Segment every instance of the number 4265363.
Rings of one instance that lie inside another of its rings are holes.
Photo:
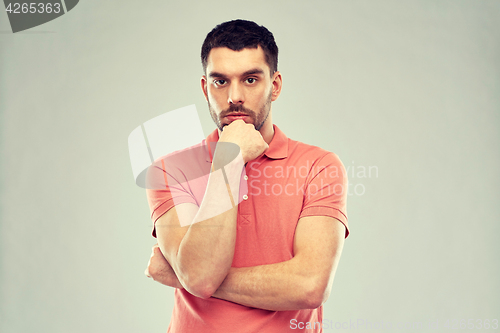
[[[61,4],[59,3],[19,3],[10,3],[6,8],[6,12],[13,14],[23,14],[32,13],[30,14],[41,13],[39,14],[45,13],[49,14],[52,13],[56,13],[56,14],[61,12]]]

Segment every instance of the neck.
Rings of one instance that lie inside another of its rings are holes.
[[[269,145],[272,140],[274,136],[274,127],[272,122],[271,115],[270,114],[268,118],[266,121],[259,131],[261,134],[265,142]]]

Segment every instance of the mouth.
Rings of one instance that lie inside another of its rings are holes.
[[[223,118],[226,118],[230,123],[236,120],[240,119],[246,122],[250,120],[250,118],[248,114],[241,112],[232,112],[228,114]]]
[[[227,117],[234,116],[248,116],[248,115],[242,112],[231,112],[233,113],[229,113],[227,116]]]

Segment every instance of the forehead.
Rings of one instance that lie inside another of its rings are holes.
[[[209,76],[211,72],[221,73],[229,76],[241,74],[254,69],[260,69],[269,74],[270,69],[265,59],[265,54],[262,48],[259,46],[256,48],[245,48],[239,51],[235,51],[225,47],[219,47],[211,49],[207,59],[207,73]]]

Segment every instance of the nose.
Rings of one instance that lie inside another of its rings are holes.
[[[243,104],[244,102],[244,96],[243,87],[238,83],[232,83],[229,90],[228,101],[229,104]]]

